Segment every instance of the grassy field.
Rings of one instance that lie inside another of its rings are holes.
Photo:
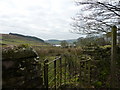
[[[4,45],[9,45],[7,46],[12,45],[14,45],[27,44],[31,46],[48,46],[48,44],[44,42],[40,41],[38,41],[28,38],[20,36],[7,34],[1,34],[2,37],[0,37],[1,44]]]

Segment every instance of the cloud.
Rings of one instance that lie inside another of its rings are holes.
[[[70,29],[70,25],[69,25],[71,22],[70,18],[74,16],[78,10],[76,6],[74,6],[74,1],[72,0],[0,0],[0,29],[1,33],[6,33],[13,32],[27,35],[31,35],[36,36],[43,39],[63,39],[78,38],[79,36],[80,35],[70,33],[69,31]]]

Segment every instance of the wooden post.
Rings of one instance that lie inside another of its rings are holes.
[[[54,80],[55,90],[56,90],[56,59],[54,62]]]
[[[60,63],[59,61],[60,67],[60,87],[62,84],[62,58],[60,56]]]
[[[44,60],[44,84],[46,89],[48,89],[48,60]]]
[[[117,57],[116,53],[116,49],[117,37],[117,28],[118,27],[114,26],[112,28],[112,43],[111,47],[112,45],[111,50],[111,87],[114,88],[115,88],[116,78],[116,55]]]

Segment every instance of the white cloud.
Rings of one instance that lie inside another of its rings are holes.
[[[1,33],[7,33],[12,32],[28,35],[33,35],[39,37],[43,39],[63,39],[78,38],[79,36],[80,35],[70,33],[69,31],[70,29],[70,25],[69,25],[71,21],[70,18],[74,16],[76,14],[77,8],[74,4],[74,1],[72,0],[0,0],[0,29]]]

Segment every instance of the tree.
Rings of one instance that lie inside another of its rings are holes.
[[[92,46],[90,45],[95,46],[97,45],[98,47],[100,44],[100,46],[104,45],[108,45],[109,43],[105,40],[104,36],[90,36],[88,35],[87,37],[83,38],[79,38],[77,41],[77,46]]]
[[[63,40],[62,42],[61,40],[61,46],[63,47],[67,47],[68,45],[67,41]]]
[[[110,32],[111,29],[110,28],[114,25],[116,25],[120,31],[120,1],[118,0],[86,0],[83,1],[79,0],[81,1],[76,1],[76,5],[79,6],[81,6],[80,11],[76,16],[77,17],[71,18],[73,19],[73,23],[71,24],[72,26],[72,32],[74,32],[80,34],[97,34]]]

